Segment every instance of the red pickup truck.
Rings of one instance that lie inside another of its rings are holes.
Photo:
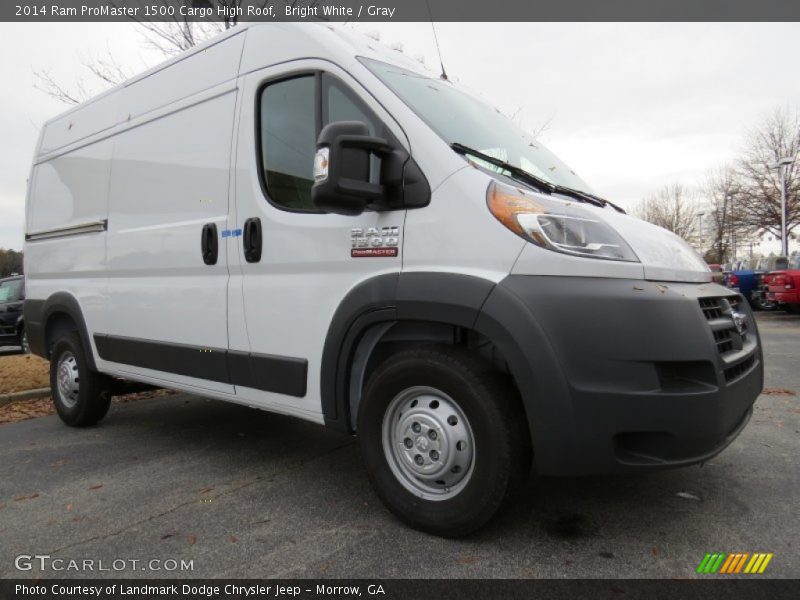
[[[767,288],[767,299],[777,303],[779,307],[789,312],[800,314],[800,256],[796,255],[789,258],[788,268],[768,273],[764,281]]]

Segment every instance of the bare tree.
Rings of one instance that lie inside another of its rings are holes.
[[[235,11],[243,4],[245,0],[179,0],[183,4],[189,6],[203,5],[214,9],[225,8],[227,16],[223,17],[218,21],[192,21],[176,12],[171,16],[164,16],[165,21],[152,21],[132,19],[140,27],[144,45],[159,52],[164,57],[169,58],[189,49],[238,24]],[[115,58],[111,50],[107,46],[105,54],[81,58],[81,63],[95,85],[88,84],[84,78],[79,78],[72,87],[65,86],[56,81],[48,70],[34,71],[35,87],[50,96],[67,104],[79,104],[92,96],[92,88],[106,88],[121,84],[129,78],[130,74]],[[175,6],[175,1],[159,0],[154,5]],[[261,0],[254,4],[263,9],[270,4],[271,0]],[[294,6],[298,0],[282,0],[285,4]],[[111,5],[118,6],[112,0]]]
[[[771,167],[779,160],[788,157],[794,158],[794,162],[786,168],[786,218],[787,232],[791,233],[800,223],[800,166],[798,159],[800,152],[800,113],[779,107],[748,133],[743,154],[737,165],[737,174],[741,181],[741,189],[736,199],[742,209],[735,214],[739,225],[780,236],[781,215],[780,210],[781,202],[780,173]]]
[[[709,172],[701,186],[703,194],[708,204],[705,219],[706,229],[710,231],[710,238],[711,242],[706,249],[705,256],[709,263],[722,263],[727,261],[730,256],[731,246],[738,234],[740,238],[745,233],[742,229],[738,215],[743,209],[742,204],[736,200],[741,196],[741,183],[736,171],[731,167],[727,165]]]
[[[698,242],[698,211],[693,192],[680,184],[665,185],[659,191],[643,200],[633,211],[636,216],[673,232],[692,244]]]

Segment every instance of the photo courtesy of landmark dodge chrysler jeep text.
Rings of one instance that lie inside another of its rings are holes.
[[[532,467],[543,476],[633,471],[703,462],[721,451],[745,427],[764,379],[760,340],[749,306],[738,293],[713,283],[706,264],[678,236],[630,216],[594,194],[572,170],[494,109],[413,61],[352,31],[314,24],[241,25],[45,123],[30,175],[26,220],[24,317],[31,351],[51,360],[51,383],[57,412],[69,426],[94,425],[108,411],[112,377],[138,381],[307,419],[358,436],[368,475],[385,505],[411,526],[443,535],[464,535],[490,520],[526,481]]]

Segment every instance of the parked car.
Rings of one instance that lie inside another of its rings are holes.
[[[775,271],[787,268],[788,264],[788,258],[783,256],[772,256],[768,257],[764,257],[758,260],[755,268],[757,280],[757,286],[752,295],[753,301],[756,307],[762,310],[773,310],[777,308],[777,303],[770,296],[768,289]]]
[[[796,255],[789,259],[785,269],[771,272],[767,280],[767,296],[769,300],[776,303],[779,308],[796,314],[800,314],[800,256]]]
[[[13,276],[5,279],[0,279],[0,346],[20,346],[25,353],[29,351],[23,315],[23,305],[25,297],[25,281],[23,276]]]
[[[758,288],[759,283],[756,269],[751,261],[745,260],[740,260],[733,264],[730,271],[725,279],[725,285],[730,288],[741,293],[744,298],[748,300],[754,308],[761,309],[761,303],[756,300],[754,293]]]
[[[712,279],[715,283],[724,284],[725,276],[723,266],[719,264],[709,264],[708,267],[712,274]]]
[[[358,436],[365,467],[378,496],[395,514],[414,527],[442,535],[463,535],[487,523],[527,481],[532,461],[540,475],[630,472],[708,462],[744,429],[763,384],[763,359],[757,325],[742,295],[713,283],[704,261],[679,236],[633,217],[594,194],[578,175],[494,108],[414,61],[353,31],[309,24],[281,23],[241,25],[44,124],[33,160],[26,217],[26,322],[32,351],[50,360],[54,403],[61,420],[74,427],[95,424],[109,411],[109,376],[122,377],[294,416]]]

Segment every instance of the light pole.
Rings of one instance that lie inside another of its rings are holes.
[[[778,160],[775,164],[769,165],[769,168],[778,170],[780,176],[781,198],[781,256],[788,256],[788,240],[786,228],[786,196],[785,173],[784,167],[790,165],[794,162],[794,158],[788,157]]]
[[[702,253],[704,246],[704,239],[703,220],[704,212],[698,212],[697,216],[698,222],[699,236],[699,240],[698,244]]]

